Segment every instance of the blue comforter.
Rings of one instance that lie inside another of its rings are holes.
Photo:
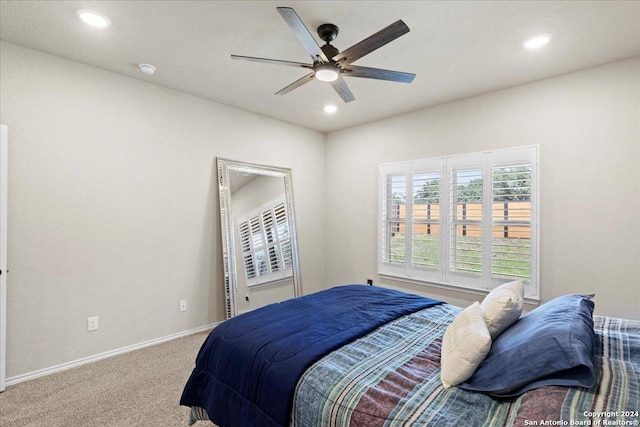
[[[271,427],[288,425],[293,396],[297,382],[306,369],[326,354],[368,333],[389,321],[442,302],[431,299],[384,288],[359,285],[349,285],[329,289],[317,293],[271,305],[228,320],[214,329],[203,345],[196,359],[196,365],[185,387],[180,404],[204,408],[212,421],[221,427]]]

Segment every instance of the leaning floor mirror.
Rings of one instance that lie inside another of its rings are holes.
[[[223,260],[227,318],[272,303],[302,295],[291,174],[290,169],[217,158]]]

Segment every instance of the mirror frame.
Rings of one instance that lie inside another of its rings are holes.
[[[235,243],[233,223],[233,216],[231,210],[230,171],[234,171],[283,178],[285,191],[285,196],[292,255],[292,278],[294,290],[294,297],[302,296],[302,286],[300,278],[300,273],[296,226],[293,195],[291,169],[237,161],[223,158],[217,158],[219,202],[224,273],[224,286],[226,302],[226,315],[228,319],[238,314],[237,301],[237,262],[235,252]]]

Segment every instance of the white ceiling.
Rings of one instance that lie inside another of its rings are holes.
[[[356,125],[439,104],[634,56],[640,55],[640,1],[222,1],[0,1],[0,36],[3,40],[63,57],[306,127],[326,132]],[[333,44],[342,51],[399,19],[403,19],[412,31],[359,60],[354,64],[417,73],[414,83],[408,84],[358,78],[345,78],[357,100],[345,105],[327,83],[314,81],[280,97],[274,93],[306,74],[306,70],[230,59],[231,54],[262,57],[310,63],[308,54],[277,11],[278,6],[292,6],[321,45],[315,30],[321,23],[333,23],[341,29]],[[105,29],[90,28],[78,19],[74,11],[80,8],[90,8],[109,16],[112,25]],[[539,33],[554,34],[552,42],[540,51],[527,51],[521,46],[522,40]],[[159,69],[153,77],[140,74],[137,63],[151,63]],[[322,107],[330,102],[340,108],[333,116],[323,112]]]

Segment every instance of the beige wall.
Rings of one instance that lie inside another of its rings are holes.
[[[620,317],[640,318],[640,228],[637,223],[640,206],[640,57],[459,101],[328,134],[326,157],[326,207],[326,221],[325,258],[327,287],[343,283],[364,282],[368,277],[378,282],[377,257],[378,164],[494,149],[539,144],[541,172],[541,297],[544,302],[566,293],[595,293],[596,313]],[[433,296],[460,305],[467,305],[483,296],[442,290],[429,286],[387,282],[391,286]]]
[[[9,242],[7,378],[222,321],[224,312],[215,158],[219,157],[292,168],[303,285],[306,292],[323,289],[323,243],[324,134],[287,124],[117,74],[2,42],[0,52],[0,121],[9,128]],[[87,333],[87,317],[98,315],[100,330]],[[180,299],[188,300],[188,311],[180,314],[178,307]]]

